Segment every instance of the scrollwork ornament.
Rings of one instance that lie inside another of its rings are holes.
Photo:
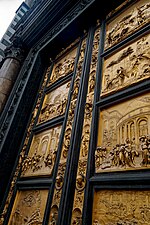
[[[78,94],[80,83],[80,78],[82,70],[82,66],[84,58],[85,47],[86,39],[84,39],[81,46],[81,50],[77,67],[76,73],[76,77],[74,83],[74,85],[71,98],[70,106],[68,114],[68,118],[65,131],[64,140],[63,144],[62,149],[59,166],[58,169],[56,180],[54,192],[52,203],[52,205],[57,205],[57,207],[59,207],[60,199],[61,196],[63,183],[66,166],[67,156],[68,158],[68,153],[70,145],[71,134],[72,130],[72,125],[74,118],[74,113],[75,111]]]
[[[97,63],[99,40],[100,28],[98,28],[95,32],[93,44],[92,60],[91,63],[89,76],[88,91],[85,107],[84,118],[82,136],[81,143],[79,159],[78,164],[78,168],[76,180],[76,187],[74,199],[73,209],[72,214],[73,212],[73,215],[77,208],[77,207],[81,208],[76,211],[81,215],[79,216],[80,215],[73,217],[72,215],[72,219],[71,224],[82,224],[82,210],[84,199],[84,191],[86,184],[86,178],[87,162],[89,146],[90,136],[90,129],[92,118],[93,103],[96,74],[96,69]]]

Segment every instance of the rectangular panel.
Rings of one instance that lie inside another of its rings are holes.
[[[75,48],[61,59],[55,63],[50,80],[48,84],[49,85],[53,84],[53,83],[67,75],[72,73],[74,69],[74,65],[77,49]]]
[[[146,190],[139,191],[133,190],[134,191],[122,190],[118,191],[112,190],[104,190],[100,191],[99,189],[99,191],[95,191],[94,195],[93,212],[92,224],[95,225],[149,225],[150,221],[150,191],[146,191]]]
[[[28,155],[24,161],[23,163],[22,170],[22,176],[30,176],[51,175],[55,162],[60,134],[61,130],[61,126],[58,126],[34,135],[33,138],[29,151]]]
[[[48,193],[48,191],[46,190],[27,190],[23,191],[18,191],[16,197],[8,225],[31,225],[42,224],[45,209]]]
[[[107,24],[106,29],[106,34],[105,49],[109,48],[113,46],[123,40],[130,35],[144,26],[150,22],[150,7],[149,0],[138,0],[137,3],[131,6],[114,19],[114,20]]]
[[[66,83],[52,91],[46,94],[44,100],[41,111],[39,117],[38,123],[46,122],[47,121],[53,118],[64,114],[65,112],[66,106],[67,104],[68,94],[70,86],[70,81]]]
[[[143,37],[142,37],[133,43],[124,48],[118,52],[112,55],[108,58],[104,60],[103,74],[102,85],[102,91],[101,96],[103,96],[117,91],[133,84],[148,78],[150,78],[150,69],[149,65],[150,59],[150,34],[147,35]]]
[[[100,115],[98,135],[98,141],[95,158],[96,165],[96,172],[112,171],[117,170],[135,169],[140,168],[150,168],[150,94],[146,94],[144,95],[130,100],[110,107],[101,111]]]

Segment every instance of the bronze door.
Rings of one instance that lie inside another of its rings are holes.
[[[150,180],[149,170],[150,166],[150,106],[149,83],[150,72],[149,67],[150,52],[149,47],[150,37],[148,32],[149,12],[150,7],[147,0],[143,0],[130,4],[129,2],[120,6],[113,12],[106,16],[105,20],[100,20],[90,27],[86,33],[54,57],[47,66],[30,121],[26,136],[24,140],[15,172],[3,212],[2,221],[5,217],[4,224],[14,225],[31,224],[57,224],[66,225],[73,224],[115,225],[119,224],[124,225],[131,224],[148,225],[150,220],[150,194],[149,190]]]

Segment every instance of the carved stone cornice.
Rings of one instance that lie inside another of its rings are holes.
[[[50,31],[51,32],[48,32],[40,42],[41,43],[38,43],[35,47],[36,50],[38,50],[45,44],[61,31],[67,26],[67,24],[69,25],[74,19],[80,15],[83,10],[84,12],[84,9],[88,7],[93,1],[94,3],[94,0],[83,0],[79,1],[78,5],[74,6],[71,11],[67,14],[66,15],[62,21],[62,17],[60,20]]]
[[[56,35],[68,25],[76,18],[88,7],[93,3],[96,1],[94,0],[82,0],[78,1],[78,2],[74,0],[70,1],[71,0],[63,1],[49,1],[47,0],[45,4],[44,5],[44,1],[37,5],[35,8],[31,9],[30,13],[22,25],[19,26],[16,32],[18,34],[22,36],[24,42],[25,42],[28,47],[33,47],[34,45],[37,49],[37,50],[41,48],[46,42],[48,42]],[[20,32],[20,26],[24,27],[22,28]],[[70,9],[69,11],[68,9],[68,4]],[[62,17],[62,11],[63,13],[63,20]]]

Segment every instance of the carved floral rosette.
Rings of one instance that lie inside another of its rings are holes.
[[[55,218],[54,220],[53,214],[53,207],[57,207],[57,211],[58,211],[62,190],[66,165],[70,144],[72,128],[72,124],[74,119],[74,113],[75,111],[78,94],[79,89],[80,85],[80,78],[82,70],[82,66],[84,58],[86,43],[86,39],[84,39],[81,46],[80,54],[78,63],[77,67],[76,76],[72,93],[70,106],[68,116],[68,118],[65,131],[63,144],[61,153],[60,162],[58,167],[58,171],[57,173],[55,186],[51,209],[50,214],[49,221],[49,225],[53,224],[53,220],[56,224],[58,214],[55,213]]]
[[[70,86],[70,81],[66,83],[46,94],[44,99],[41,111],[39,116],[38,123],[42,123],[47,121],[58,116],[64,115],[66,107],[68,98],[68,94]]]
[[[102,89],[101,96],[104,96],[122,89],[128,86],[130,86],[136,83],[144,80],[150,78],[150,70],[149,66],[150,56],[150,34],[147,34],[121,50],[104,60],[103,76],[102,83]]]
[[[48,86],[52,84],[58,80],[72,73],[74,69],[74,63],[76,55],[77,48],[76,50],[76,48],[74,49],[69,53],[57,62],[55,64],[51,75],[50,80],[48,84]]]
[[[12,211],[10,217],[8,224],[9,225],[13,225],[18,224],[16,225],[31,224],[42,224],[45,208],[48,194],[48,190],[25,190],[23,191],[18,191],[16,197]]]
[[[96,172],[115,171],[124,170],[143,169],[150,168],[150,94],[146,94],[108,108],[101,111],[100,115],[98,135],[98,139],[97,148],[95,154],[95,162]]]
[[[44,91],[44,87],[45,87],[49,77],[50,68],[49,66],[44,77],[43,83],[38,95],[38,99],[34,110],[33,111],[31,121],[29,126],[27,132],[23,147],[19,156],[19,159],[18,164],[15,171],[14,176],[11,183],[9,191],[7,198],[2,214],[0,216],[0,225],[3,225],[4,220],[12,197],[15,185],[21,169],[22,168],[22,164],[24,160],[27,146],[29,141],[30,137],[35,121],[40,104],[42,96]]]
[[[86,184],[86,174],[88,154],[89,145],[90,137],[90,132],[92,117],[93,104],[94,96],[94,92],[96,76],[96,69],[98,58],[98,51],[100,32],[100,28],[98,28],[95,32],[93,44],[92,60],[91,61],[90,72],[89,77],[88,90],[85,107],[84,118],[82,135],[80,151],[77,174],[76,179],[76,185],[72,215],[72,219],[71,224],[82,224],[82,214],[84,198],[84,191]]]
[[[112,21],[107,24],[106,29],[106,34],[105,49],[107,49],[113,46],[123,40],[127,37],[135,32],[150,23],[150,4],[148,0],[144,0],[140,1],[141,0],[138,1],[132,5],[118,16]]]
[[[150,192],[146,190],[124,190],[120,191],[116,190],[97,190],[94,192],[94,196],[92,222],[93,225],[129,225],[127,224],[134,225],[134,224],[141,225],[149,225],[150,217]]]
[[[57,153],[58,144],[61,130],[61,126],[57,126],[57,127],[52,128],[34,135],[33,138],[29,151],[28,155],[26,156],[24,161],[22,165],[22,176],[25,177],[35,176],[48,175],[48,176],[52,175],[53,168],[54,166]]]

